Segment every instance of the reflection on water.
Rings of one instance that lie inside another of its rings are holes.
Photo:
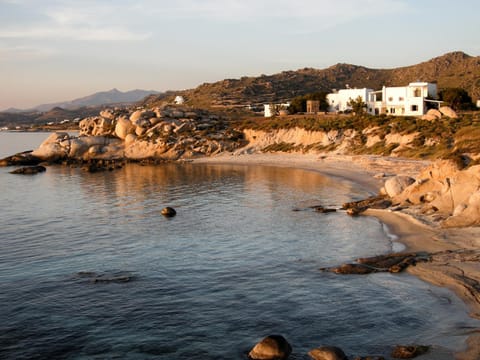
[[[308,359],[307,351],[314,347],[330,344],[342,347],[350,354],[385,354],[392,344],[417,342],[459,349],[464,343],[459,328],[473,325],[456,298],[447,291],[433,287],[407,275],[377,274],[363,277],[349,276],[341,277],[317,271],[319,267],[333,265],[356,257],[388,252],[391,246],[378,221],[371,218],[351,218],[342,213],[320,214],[310,211],[292,212],[293,208],[314,205],[338,206],[352,196],[349,184],[331,180],[313,172],[272,167],[172,164],[159,166],[128,165],[118,171],[90,174],[75,168],[49,167],[46,173],[33,177],[19,177],[8,174],[6,169],[0,169],[0,201],[4,206],[0,220],[0,277],[2,281],[0,296],[0,358],[92,358],[245,359],[248,349],[264,335],[281,333],[294,345],[293,359]],[[99,274],[127,274],[134,279],[130,282],[95,283],[85,280],[84,271]],[[160,211],[166,205],[176,207],[178,215],[171,219],[162,218]]]

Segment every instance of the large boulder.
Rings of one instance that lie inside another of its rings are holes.
[[[435,109],[429,109],[426,114],[427,116],[434,117],[436,119],[440,119],[442,117],[442,113],[439,110]]]
[[[45,161],[56,161],[67,157],[70,149],[70,137],[68,133],[62,132],[55,132],[50,135],[39,147],[39,148],[33,151],[32,155],[41,159]]]
[[[328,346],[325,346],[311,350],[308,354],[312,359],[317,360],[348,360],[347,356],[345,354],[341,349],[337,347]]]
[[[117,123],[115,127],[115,135],[119,138],[123,140],[125,140],[126,136],[129,134],[134,134],[136,129],[136,128],[132,123],[130,120],[123,116],[117,119]]]
[[[408,176],[403,175],[399,175],[388,179],[385,183],[384,186],[385,191],[388,196],[393,197],[397,196],[398,195],[403,192],[406,188],[415,182],[415,179],[412,178]]]
[[[450,107],[446,106],[443,106],[439,108],[439,112],[445,116],[451,118],[455,119],[459,117],[458,116],[456,112]]]
[[[288,358],[292,351],[292,347],[284,337],[280,335],[271,335],[266,337],[254,346],[249,353],[249,358],[256,360],[283,360]]]

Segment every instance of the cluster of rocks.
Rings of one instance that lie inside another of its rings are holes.
[[[142,162],[146,161],[155,163],[164,161],[193,158],[197,156],[208,156],[223,152],[231,152],[245,144],[243,133],[233,129],[220,117],[203,110],[194,109],[171,105],[149,109],[107,109],[100,112],[99,116],[85,118],[79,122],[79,136],[73,136],[65,132],[52,133],[36,150],[19,154],[0,160],[0,166],[31,165],[36,165],[42,162],[69,163],[76,162],[82,164],[95,160],[108,161],[115,161],[129,160]],[[116,164],[112,166],[99,166],[99,163],[88,163],[89,171],[109,170],[117,168]]]
[[[420,172],[416,179],[408,176],[397,176],[387,179],[381,192],[389,197],[394,205],[432,222],[432,224],[438,223],[443,227],[459,227],[480,225],[480,164],[461,170],[461,165],[454,161],[442,160],[434,163]]]
[[[121,109],[109,109],[101,111],[99,116],[86,118],[79,122],[80,132],[80,137],[101,137],[121,142],[123,146],[123,156],[129,159],[160,158],[171,160],[214,154],[227,151],[232,151],[244,145],[243,134],[228,127],[224,120],[218,116],[210,113],[205,110],[194,109],[178,106],[167,105],[150,109],[137,109],[133,110]]]
[[[250,359],[257,360],[284,360],[288,359],[292,352],[292,347],[284,337],[280,335],[271,335],[266,337],[256,344],[251,350],[248,355]],[[314,360],[348,360],[347,356],[343,350],[337,347],[331,346],[321,346],[308,352],[309,357]],[[420,345],[396,345],[391,353],[392,358],[405,359],[411,359],[429,352],[429,347]],[[357,356],[352,359],[359,360],[385,360],[384,356]]]
[[[443,106],[438,109],[432,109],[428,110],[426,114],[422,116],[423,121],[424,120],[433,121],[440,119],[444,116],[453,119],[459,118],[456,112],[450,107],[446,106]]]

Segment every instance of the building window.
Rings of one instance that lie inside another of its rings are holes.
[[[417,88],[415,89],[414,90],[414,97],[421,97],[421,89]]]
[[[393,101],[393,97],[389,97],[388,100],[388,101],[392,102],[390,101]]]
[[[399,101],[404,101],[404,97],[399,97]]]
[[[411,111],[413,112],[417,112],[418,110],[418,105],[411,105]]]
[[[391,114],[395,114],[395,108],[391,108],[390,111]]]

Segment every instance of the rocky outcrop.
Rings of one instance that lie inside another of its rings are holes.
[[[170,160],[216,154],[222,152],[232,152],[246,143],[241,133],[233,129],[219,117],[206,111],[174,106],[165,106],[152,109],[110,109],[101,111],[99,116],[86,118],[80,121],[80,131],[78,137],[61,132],[52,134],[28,157],[40,161],[58,162],[75,159],[81,161],[85,161],[93,159],[125,159],[139,161],[147,159]],[[0,164],[7,166],[14,164],[23,165],[19,156],[11,161],[5,158]]]
[[[356,260],[356,263],[343,264],[339,266],[328,268],[321,268],[320,271],[327,271],[339,274],[355,274],[360,275],[381,272],[400,273],[410,266],[414,266],[419,262],[423,262],[430,261],[431,257],[430,254],[419,252],[421,253],[400,253],[390,254],[366,258],[361,258]]]
[[[391,195],[393,203],[409,207],[417,207],[420,214],[430,215],[444,227],[452,227],[480,225],[480,165],[472,166],[466,169],[460,169],[459,163],[451,161],[438,161],[425,169],[418,176],[416,180],[400,192],[393,192]]]
[[[284,360],[288,358],[292,351],[292,347],[284,337],[280,335],[271,335],[266,337],[254,346],[249,353],[249,358],[256,360]]]

